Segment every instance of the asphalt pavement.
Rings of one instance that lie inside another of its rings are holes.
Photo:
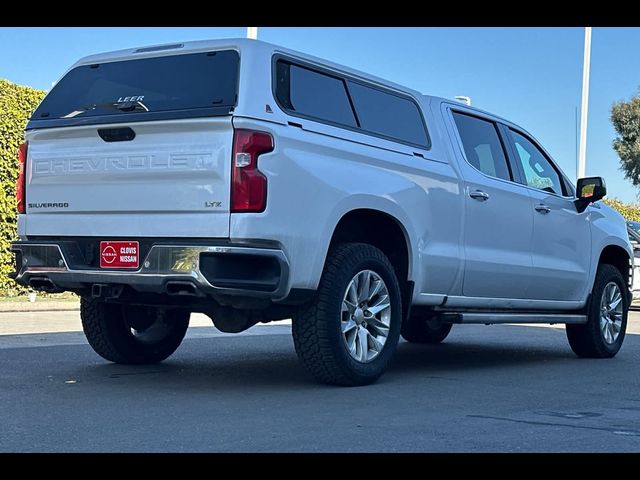
[[[630,332],[618,357],[608,360],[577,359],[569,348],[563,328],[532,326],[456,326],[445,343],[438,346],[417,346],[401,341],[392,367],[377,384],[352,389],[315,384],[297,361],[288,324],[258,326],[238,336],[219,333],[203,316],[196,316],[185,341],[171,359],[155,366],[125,366],[109,364],[94,354],[79,331],[77,312],[0,313],[0,451],[5,452],[277,452],[432,452],[453,451],[476,452],[581,452],[640,451],[640,313],[631,313]]]

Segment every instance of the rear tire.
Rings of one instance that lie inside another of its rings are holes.
[[[393,267],[382,251],[368,244],[354,243],[337,244],[329,252],[316,296],[312,301],[302,307],[293,318],[292,329],[295,348],[301,362],[316,380],[324,383],[347,386],[370,384],[379,378],[391,362],[399,337],[402,314],[400,289]]]
[[[153,307],[131,306],[107,303],[93,299],[82,297],[81,302],[81,317],[84,333],[93,350],[104,359],[121,364],[153,364],[164,360],[174,353],[184,338],[189,322],[190,313],[182,310],[167,310]]]
[[[626,331],[629,302],[625,280],[617,268],[609,264],[601,264],[598,268],[591,297],[590,303],[587,309],[588,320],[586,324],[574,325],[570,324],[566,325],[566,332],[569,343],[573,351],[577,356],[587,358],[610,358],[616,355],[622,345]]]
[[[451,330],[452,324],[430,319],[418,314],[414,314],[403,322],[401,332],[402,337],[408,342],[419,344],[439,344],[447,337]]]

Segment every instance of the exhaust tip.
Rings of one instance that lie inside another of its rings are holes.
[[[29,281],[29,286],[36,290],[47,292],[52,292],[56,291],[56,287],[50,279],[46,277],[32,277]]]
[[[197,297],[204,296],[197,288],[193,283],[185,281],[171,281],[167,283],[165,288],[168,295],[189,296],[199,296]]]

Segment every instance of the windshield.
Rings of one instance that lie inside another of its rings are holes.
[[[238,52],[231,50],[147,58],[80,66],[71,70],[58,82],[33,114],[32,120],[66,119],[129,113],[133,115],[143,115],[148,113],[219,107],[234,107],[237,97],[239,57]]]

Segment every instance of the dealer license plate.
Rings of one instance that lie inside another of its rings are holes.
[[[100,241],[100,268],[138,269],[139,265],[139,242],[135,241]]]

